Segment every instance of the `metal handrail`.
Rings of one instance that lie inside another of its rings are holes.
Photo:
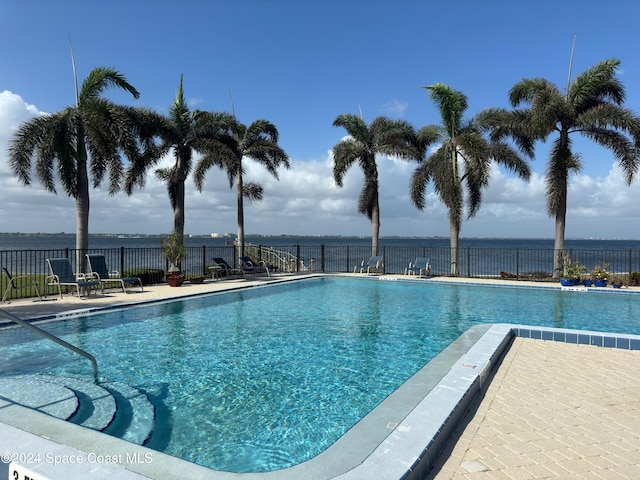
[[[282,250],[278,250],[272,247],[265,247],[249,243],[245,243],[245,250],[249,256],[252,256],[267,263],[267,265],[273,265],[277,267],[279,271],[291,272],[295,271],[295,266],[298,260],[297,257],[289,252]]]
[[[24,327],[32,330],[44,337],[49,339],[70,350],[89,359],[92,365],[94,374],[94,380],[97,385],[99,382],[98,369],[97,362],[94,356],[55,336],[50,333],[45,331],[18,317],[4,310],[0,309],[0,315]]]

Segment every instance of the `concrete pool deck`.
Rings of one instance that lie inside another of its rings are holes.
[[[477,351],[456,359],[451,369],[454,375],[439,385],[440,393],[459,388],[458,384],[475,385],[480,392],[475,402],[463,405],[458,414],[458,428],[447,427],[452,433],[451,442],[439,439],[443,454],[414,465],[402,458],[388,454],[399,447],[404,455],[407,437],[416,434],[423,439],[417,455],[428,446],[430,432],[419,432],[426,423],[440,428],[439,420],[433,421],[433,406],[419,404],[407,417],[415,418],[398,426],[362,466],[338,475],[342,478],[419,478],[434,464],[427,478],[586,478],[640,478],[640,351],[631,349],[640,345],[640,336],[598,334],[541,328],[523,329],[509,336],[512,326],[498,326],[488,333],[487,345],[479,345]],[[63,316],[118,305],[172,298],[286,279],[258,277],[250,280],[226,281],[171,288],[167,286],[149,286],[141,294],[138,289],[80,300],[67,296],[62,300],[12,302],[0,307],[23,318],[51,315]],[[220,474],[199,468],[197,474],[187,478],[283,478],[283,471],[270,474]],[[185,472],[161,472],[148,468],[137,471],[147,478],[184,478]],[[503,344],[505,351],[492,357],[491,349]],[[529,282],[512,282],[517,285],[556,286]],[[459,279],[466,283],[490,283],[484,280]],[[557,341],[534,341],[524,336]],[[501,361],[501,365],[492,373],[491,366]],[[593,345],[623,347],[627,348],[601,348]],[[125,470],[134,478],[145,478]],[[33,442],[46,441],[38,436]],[[448,410],[440,403],[440,410]],[[318,475],[304,478],[322,478]],[[393,281],[394,276],[384,276]]]

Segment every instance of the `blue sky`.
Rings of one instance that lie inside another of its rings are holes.
[[[265,184],[265,200],[246,206],[246,233],[370,236],[370,221],[355,210],[363,176],[356,167],[348,174],[341,190],[333,182],[330,150],[346,133],[331,125],[337,114],[362,112],[367,122],[380,115],[405,119],[417,127],[439,122],[438,112],[420,87],[442,81],[469,96],[468,118],[485,107],[507,107],[507,92],[521,78],[544,77],[565,89],[572,43],[576,35],[573,76],[611,56],[621,59],[620,77],[627,88],[627,107],[640,113],[640,34],[635,23],[640,13],[640,4],[632,0],[511,2],[507,1],[310,1],[276,0],[264,1],[146,0],[84,1],[6,0],[0,4],[0,194],[5,207],[0,214],[3,231],[44,232],[75,232],[74,202],[68,196],[48,194],[36,183],[26,189],[15,181],[8,166],[6,148],[16,126],[41,112],[56,112],[75,101],[69,47],[71,39],[80,81],[96,66],[111,66],[122,72],[141,93],[139,101],[113,90],[106,95],[118,103],[149,107],[166,114],[174,98],[180,75],[184,74],[184,91],[192,108],[230,111],[230,92],[237,117],[245,124],[264,117],[279,127],[281,144],[291,158],[291,170],[281,172],[278,182],[247,160],[247,179]],[[638,238],[640,234],[640,181],[627,188],[612,155],[586,141],[575,140],[585,166],[581,175],[572,178],[566,237]],[[548,145],[539,143],[532,166],[535,174],[528,184],[496,169],[477,217],[463,223],[462,236],[553,237],[553,220],[546,215],[543,178]],[[172,215],[165,187],[149,176],[145,190],[109,198],[104,188],[92,191],[90,229],[92,233],[167,233],[172,227]],[[430,190],[425,211],[419,212],[408,199],[408,182],[415,165],[381,157],[380,172],[382,235],[449,236],[447,212]],[[211,170],[201,194],[188,182],[185,231],[195,234],[235,231],[235,202],[225,176]]]

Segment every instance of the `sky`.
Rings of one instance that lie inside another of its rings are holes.
[[[104,96],[118,104],[147,107],[166,115],[184,74],[184,93],[191,109],[232,111],[243,124],[266,118],[278,127],[280,144],[290,158],[290,170],[281,169],[278,181],[253,161],[245,160],[246,180],[264,185],[264,200],[245,204],[245,234],[371,236],[371,222],[356,209],[364,178],[357,165],[351,168],[340,189],[333,180],[332,149],[347,133],[331,124],[340,113],[361,114],[367,123],[380,116],[409,121],[416,128],[442,121],[423,87],[440,81],[468,95],[467,119],[487,107],[508,107],[508,90],[522,78],[545,77],[565,91],[574,39],[572,78],[604,59],[620,58],[619,76],[626,88],[626,107],[640,114],[640,31],[637,27],[640,3],[634,0],[477,1],[283,0],[110,0],[2,0],[0,8],[0,231],[32,233],[76,232],[75,202],[60,190],[56,196],[45,191],[34,176],[31,186],[20,184],[11,171],[6,150],[19,125],[39,115],[58,112],[75,101],[70,47],[72,43],[79,82],[93,69],[103,65],[120,71],[141,92],[138,101],[122,91],[108,90]],[[583,171],[570,179],[566,238],[640,238],[640,178],[627,186],[612,153],[576,136],[573,145],[583,161]],[[461,237],[554,238],[554,220],[546,214],[544,175],[550,141],[537,143],[530,182],[521,181],[506,171],[495,167],[478,215],[462,223]],[[416,164],[380,156],[379,161],[381,236],[449,237],[448,213],[430,185],[422,212],[409,199],[409,181]],[[91,191],[90,233],[162,234],[172,231],[173,217],[166,189],[150,172],[144,189],[108,196],[106,184]],[[185,233],[196,235],[237,231],[235,195],[224,172],[211,169],[199,193],[190,177],[187,182]],[[160,165],[169,166],[172,160],[168,156]]]

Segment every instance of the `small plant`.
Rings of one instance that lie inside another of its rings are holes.
[[[563,274],[561,277],[562,279],[571,280],[575,280],[580,278],[580,276],[587,272],[587,268],[578,261],[572,261],[570,256],[566,255],[564,258],[564,269]]]
[[[615,287],[613,288],[619,288],[623,286],[628,286],[629,284],[629,280],[628,275],[618,274],[611,274],[609,278],[610,283]]]
[[[161,247],[166,258],[169,262],[168,272],[180,272],[179,264],[186,258],[186,248],[180,240],[178,233],[174,231],[166,238],[161,239]]]
[[[597,280],[608,281],[610,274],[607,270],[609,264],[597,264],[591,272],[591,277],[593,281]]]

